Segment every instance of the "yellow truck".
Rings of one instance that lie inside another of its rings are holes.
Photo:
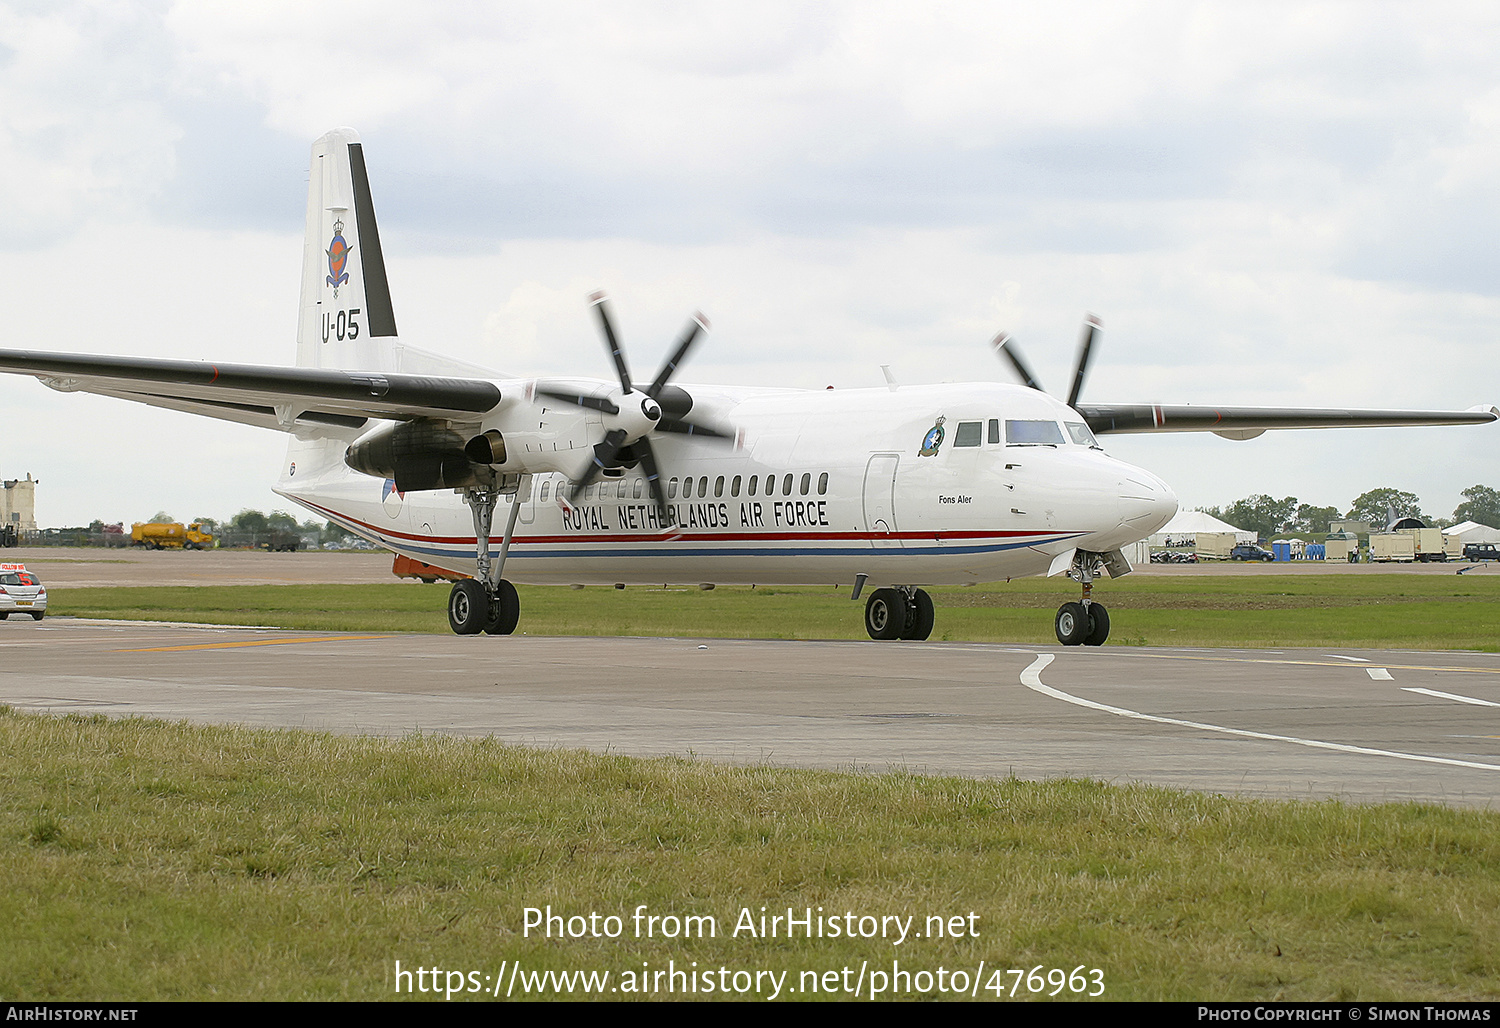
[[[169,549],[207,549],[212,547],[215,538],[202,530],[202,523],[193,523],[186,526],[180,523],[136,523],[132,525],[131,544],[158,550]]]

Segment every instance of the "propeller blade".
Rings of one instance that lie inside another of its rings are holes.
[[[655,426],[658,430],[671,433],[731,440],[736,439],[736,433],[723,431],[718,429],[681,420],[671,420],[664,418]]]
[[[690,321],[671,356],[664,362],[655,379],[645,390],[648,394],[655,398],[675,372],[695,342],[708,326],[707,320],[702,313],[698,311]]]
[[[1085,319],[1073,381],[1067,401],[1069,407],[1076,407],[1088,368],[1092,346],[1102,326],[1098,318],[1092,314],[1088,314]]]
[[[998,355],[1009,362],[1020,377],[1025,385],[1037,391],[1044,391],[1015,348],[1010,334],[1002,332],[992,340],[992,345]]]
[[[633,450],[638,456],[640,467],[646,477],[650,493],[657,506],[664,527],[668,527],[672,519],[672,513],[666,502],[660,480],[659,468],[649,437],[642,437],[633,444]]]
[[[602,292],[596,292],[590,296],[590,301],[596,312],[616,369],[622,389],[625,393],[631,392],[633,388],[624,356],[616,335],[608,308],[606,295]]]
[[[619,414],[619,408],[614,402],[606,397],[598,397],[587,395],[564,393],[543,389],[536,389],[536,395],[542,395],[558,401],[611,414]]]
[[[625,443],[627,433],[622,429],[613,429],[607,433],[602,441],[595,446],[593,459],[581,479],[575,482],[570,493],[570,502],[575,502],[584,489],[593,482],[606,467],[613,466],[615,459]]]

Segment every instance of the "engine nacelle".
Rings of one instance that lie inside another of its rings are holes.
[[[366,433],[349,446],[345,455],[345,463],[358,472],[378,478],[393,480],[401,492],[462,487],[475,481],[474,468],[465,452],[463,436],[441,423],[423,419],[407,422],[387,422]]]

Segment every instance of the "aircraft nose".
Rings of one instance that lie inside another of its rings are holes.
[[[1141,536],[1147,536],[1160,530],[1174,517],[1178,509],[1178,499],[1173,491],[1162,479],[1142,469],[1132,467],[1120,483],[1119,495],[1124,507],[1122,523],[1140,532]]]

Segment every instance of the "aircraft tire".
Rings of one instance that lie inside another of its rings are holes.
[[[911,598],[906,625],[901,635],[902,640],[924,641],[930,637],[935,621],[935,609],[930,595],[923,590],[917,589]]]
[[[1107,610],[1101,603],[1091,602],[1088,606],[1090,629],[1083,643],[1090,646],[1100,646],[1107,640],[1110,629],[1110,622]]]
[[[514,586],[506,580],[500,580],[495,594],[490,598],[488,614],[484,626],[484,632],[491,635],[508,635],[513,634],[518,624],[520,612],[519,598]]]
[[[1060,606],[1055,616],[1055,632],[1060,643],[1067,646],[1079,645],[1084,642],[1090,628],[1088,615],[1081,602],[1069,602]]]
[[[448,614],[451,628],[455,634],[463,635],[476,634],[483,630],[488,616],[489,598],[482,584],[472,579],[465,579],[454,584],[448,603]]]
[[[904,594],[894,589],[876,589],[867,600],[865,615],[865,628],[873,640],[892,640],[900,638],[907,621],[907,602]]]

